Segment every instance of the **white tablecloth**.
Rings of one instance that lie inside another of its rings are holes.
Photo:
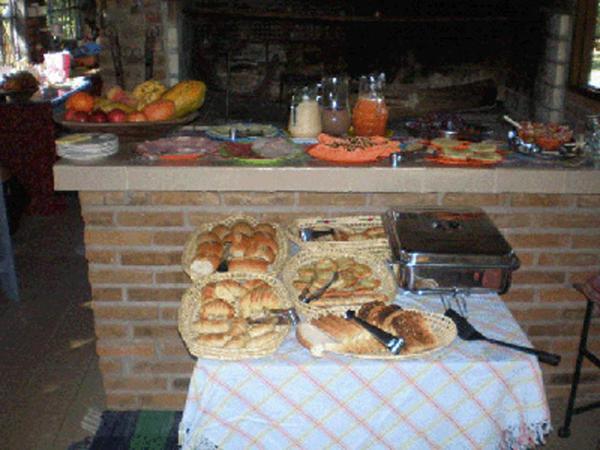
[[[544,434],[550,432],[550,417],[539,366],[536,357],[483,342],[465,342],[458,338],[448,347],[426,358],[397,361],[365,360],[330,354],[318,360],[296,342],[292,333],[275,355],[255,360],[231,361],[198,360],[191,381],[180,430],[180,442],[184,449],[197,449],[209,441],[225,449],[252,448],[276,449],[293,448],[313,449],[338,448],[450,449],[525,448],[542,442]],[[529,346],[528,340],[500,298],[496,295],[470,296],[468,303],[468,320],[485,335]],[[398,295],[397,302],[405,307],[418,307],[442,313],[443,308],[439,298]]]

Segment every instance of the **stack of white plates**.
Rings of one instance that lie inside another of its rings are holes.
[[[119,149],[119,143],[117,135],[106,133],[79,133],[67,135],[56,140],[57,154],[64,158],[79,160],[90,160],[108,156],[117,153]]]

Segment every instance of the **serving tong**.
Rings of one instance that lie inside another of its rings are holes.
[[[333,274],[331,279],[323,286],[310,294],[309,287],[304,288],[301,292],[298,298],[300,302],[308,304],[313,301],[317,300],[322,297],[322,296],[331,286],[339,277],[339,272],[335,271]]]
[[[300,239],[304,242],[312,241],[320,237],[330,235],[335,236],[336,230],[333,228],[324,229],[320,229],[316,230],[312,228],[303,228],[305,227],[299,229]]]
[[[440,297],[445,309],[444,315],[452,320],[456,326],[458,335],[462,340],[471,341],[481,340],[537,356],[539,361],[550,365],[556,366],[560,363],[561,359],[560,355],[547,352],[529,347],[523,346],[492,338],[487,337],[475,328],[467,319],[466,296],[462,293],[455,291],[453,297],[449,301],[444,295],[440,295]],[[451,307],[452,299],[456,301],[458,312]]]
[[[347,310],[345,314],[345,320],[351,320],[358,324],[373,336],[378,341],[384,345],[391,353],[395,355],[399,354],[405,345],[405,340],[401,337],[394,336],[378,327],[371,324],[357,316],[354,310]]]

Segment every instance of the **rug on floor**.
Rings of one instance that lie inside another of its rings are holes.
[[[170,411],[103,411],[100,424],[94,436],[83,441],[71,445],[68,450],[178,450],[178,427],[182,416],[182,412]]]

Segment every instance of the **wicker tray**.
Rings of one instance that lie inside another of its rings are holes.
[[[200,234],[207,232],[217,225],[221,224],[229,227],[238,221],[244,220],[255,227],[260,222],[252,216],[231,216],[222,221],[218,222],[205,223],[192,233],[184,245],[182,257],[182,267],[185,272],[194,282],[205,277],[193,273],[191,270],[191,265],[196,255],[196,250],[198,246],[197,239]],[[268,273],[277,274],[283,267],[288,256],[288,241],[280,226],[274,223],[269,223],[276,229],[276,240],[279,250],[274,261],[269,267]]]
[[[389,245],[387,238],[372,239],[359,241],[304,241],[300,239],[299,230],[302,228],[334,228],[338,227],[359,233],[373,227],[378,226],[383,227],[381,216],[348,216],[328,218],[315,217],[309,218],[300,218],[295,220],[285,228],[290,240],[304,250],[320,252],[327,249],[351,252],[358,250],[367,252],[373,255],[379,259],[388,260],[391,255]]]
[[[394,355],[383,349],[380,353],[362,354],[346,352],[332,352],[357,358],[366,359],[374,359],[401,360],[426,356],[436,352],[451,344],[457,336],[457,331],[456,326],[452,320],[444,315],[411,308],[404,310],[409,311],[415,311],[421,313],[424,317],[432,332],[438,340],[438,346],[424,351],[414,353]]]
[[[213,282],[227,280],[246,281],[254,279],[261,279],[271,286],[279,299],[281,308],[287,308],[291,307],[287,291],[281,282],[270,275],[235,273],[219,273],[206,277],[201,281],[196,283],[183,294],[178,313],[178,329],[190,353],[195,356],[202,358],[225,360],[236,360],[262,357],[274,353],[281,344],[291,329],[291,325],[279,325],[275,328],[278,332],[277,337],[271,340],[263,348],[243,349],[230,349],[218,347],[209,347],[198,343],[195,339],[196,334],[193,322],[198,313],[202,303],[200,296],[201,289],[207,284]],[[233,305],[236,309],[239,305]]]
[[[374,277],[381,280],[381,284],[374,292],[384,294],[387,298],[387,304],[394,301],[396,290],[396,284],[392,274],[385,264],[381,261],[376,260],[372,255],[360,255],[334,250],[323,250],[318,253],[311,251],[301,251],[289,259],[282,272],[282,278],[284,283],[290,294],[292,303],[296,309],[304,318],[309,319],[315,318],[325,314],[333,314],[340,315],[344,314],[346,310],[357,308],[361,303],[354,302],[332,305],[325,307],[299,301],[298,298],[301,292],[293,286],[293,282],[297,275],[298,269],[305,265],[316,261],[322,258],[329,258],[350,257],[359,263],[368,265],[372,269]]]

